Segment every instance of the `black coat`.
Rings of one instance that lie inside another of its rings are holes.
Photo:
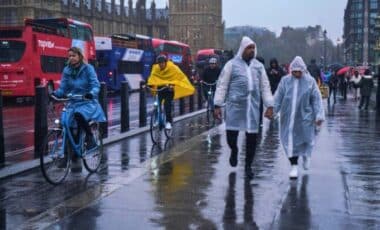
[[[365,76],[364,75],[359,83],[360,87],[360,92],[361,96],[370,96],[371,94],[371,92],[374,87],[373,77],[369,75]]]

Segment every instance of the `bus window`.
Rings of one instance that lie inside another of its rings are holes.
[[[164,44],[163,51],[166,52],[171,53],[182,54],[183,50],[182,47],[175,45],[169,44],[165,43],[167,44]]]
[[[24,43],[26,42],[16,41],[11,41],[3,40],[1,41],[0,42],[0,61],[1,63],[12,62],[16,62],[20,60],[25,51],[26,44]]]
[[[137,62],[123,61],[119,61],[118,64],[118,72],[121,74],[141,74],[143,71],[143,63],[141,62]]]
[[[92,41],[93,35],[92,37],[92,32],[90,28],[82,26],[70,24],[69,26],[70,30],[71,37],[74,39],[76,39],[84,41]]]
[[[62,57],[58,57],[41,55],[41,68],[44,73],[61,73],[63,70],[66,64],[67,60],[67,58]]]
[[[21,38],[22,36],[22,30],[1,30],[0,34],[0,38]]]

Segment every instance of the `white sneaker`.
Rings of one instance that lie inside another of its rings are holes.
[[[299,166],[295,165],[290,166],[292,167],[290,172],[289,174],[289,178],[292,179],[297,179],[298,175],[298,167]]]
[[[304,156],[303,159],[303,167],[306,171],[307,170],[310,168],[310,160],[311,160],[309,156]]]
[[[165,127],[165,129],[172,129],[172,126],[170,122],[166,122]]]

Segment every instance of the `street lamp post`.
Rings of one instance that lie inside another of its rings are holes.
[[[340,56],[340,38],[337,38],[337,63],[340,63],[340,59],[341,61]]]
[[[323,66],[325,70],[326,68],[326,64],[327,54],[326,56],[327,50],[327,38],[326,34],[327,36],[327,31],[325,30],[323,31],[324,43],[324,51],[323,58],[324,56],[323,62]]]

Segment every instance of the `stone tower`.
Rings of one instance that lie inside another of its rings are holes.
[[[169,0],[169,39],[174,40],[189,44],[193,55],[200,49],[209,48],[223,49],[224,24],[222,20],[222,0]]]

